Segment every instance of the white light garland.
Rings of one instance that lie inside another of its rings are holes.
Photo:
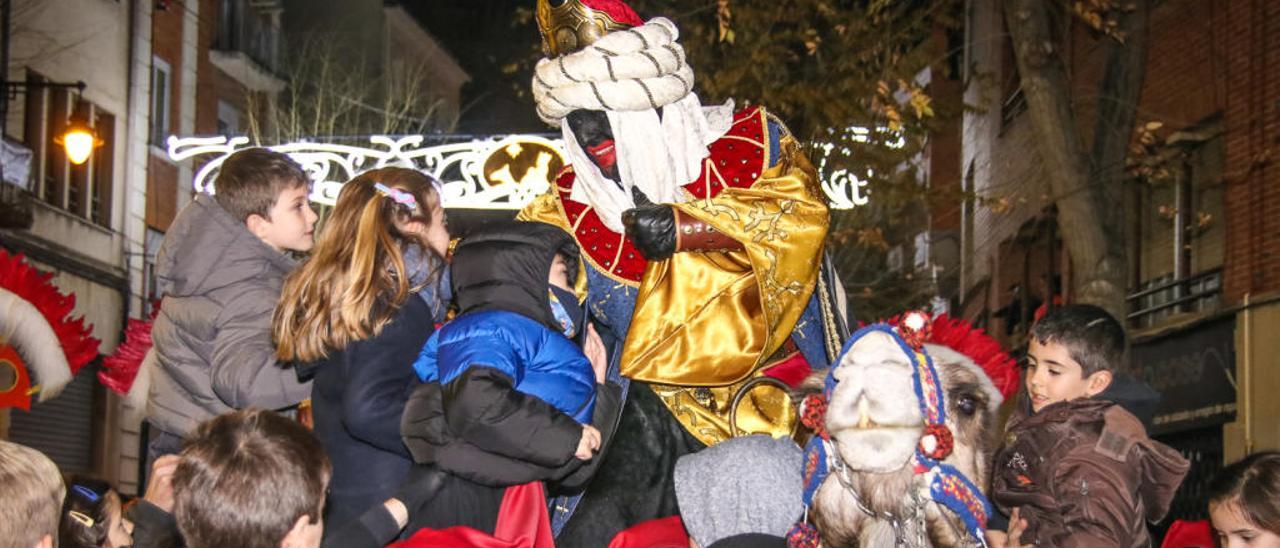
[[[836,150],[836,145],[828,143],[817,146],[823,152],[817,166],[822,189],[828,198],[830,208],[840,210],[846,210],[869,204],[869,195],[866,187],[874,174],[869,168],[863,178],[854,173],[844,169],[835,170],[828,176],[821,175],[827,170],[827,161]],[[873,145],[871,132],[868,128],[855,126],[846,130],[851,140],[857,143]],[[906,145],[905,138],[900,135],[895,139],[880,144],[889,148],[900,149]],[[853,152],[849,147],[840,147],[838,153],[844,156],[850,156]],[[879,132],[892,135],[887,128],[881,128]]]
[[[443,204],[450,208],[517,210],[548,190],[552,179],[565,162],[561,139],[549,139],[536,135],[513,135],[423,147],[424,136],[418,135],[397,137],[369,136],[369,146],[304,141],[266,147],[286,154],[301,165],[312,180],[311,201],[333,206],[343,183],[364,171],[391,166],[407,167],[432,174],[443,182]],[[182,137],[170,136],[167,141],[169,158],[176,163],[197,157],[206,160],[195,173],[193,184],[195,191],[213,193],[216,175],[223,161],[236,151],[250,147],[250,139],[242,136]],[[848,209],[869,203],[865,191],[866,182],[842,169],[820,181],[832,209]],[[825,144],[819,166],[821,171],[835,146]]]
[[[423,135],[400,137],[370,136],[370,147],[306,141],[267,147],[288,155],[302,166],[313,181],[310,199],[314,202],[333,206],[343,183],[362,172],[388,166],[406,167],[432,174],[442,181],[444,206],[452,208],[500,209],[519,209],[549,188],[549,180],[563,160],[560,141],[533,135],[520,135],[422,147]],[[213,193],[216,174],[223,161],[233,153],[249,146],[248,137],[195,137],[179,138],[171,135],[168,140],[168,157],[176,162],[196,157],[208,158],[195,175],[193,184],[196,191]]]

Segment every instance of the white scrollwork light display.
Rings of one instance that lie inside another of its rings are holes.
[[[425,146],[423,135],[399,136],[370,136],[368,146],[303,141],[267,147],[288,155],[302,166],[313,182],[310,198],[315,203],[333,205],[344,182],[365,171],[388,166],[406,167],[432,174],[442,182],[444,206],[451,208],[484,209],[519,209],[550,188],[551,180],[565,164],[561,139],[550,139],[535,135],[517,135]],[[248,137],[172,137],[168,139],[168,155],[175,163],[199,156],[208,159],[196,172],[193,183],[197,192],[215,193],[214,180],[223,161],[234,152],[250,146]],[[843,170],[823,179],[822,186],[833,209],[847,209],[868,203],[862,189],[866,184]],[[832,150],[829,144],[825,149],[828,155]]]
[[[564,164],[559,141],[532,135],[519,135],[429,146],[423,146],[424,136],[416,135],[402,137],[370,136],[369,147],[317,142],[299,142],[267,147],[286,154],[299,163],[311,178],[313,183],[310,199],[317,203],[333,205],[344,182],[365,171],[388,166],[406,167],[432,174],[442,181],[444,205],[451,208],[518,209],[549,188],[549,181]],[[197,137],[179,138],[171,136],[168,141],[168,155],[174,162],[205,155],[208,159],[195,174],[193,183],[196,191],[213,193],[216,174],[223,161],[233,153],[250,145],[247,137]]]
[[[868,168],[865,179],[846,169],[837,169],[826,175],[821,176],[821,187],[829,201],[829,205],[832,209],[845,210],[868,204],[869,198],[867,186],[874,173]],[[833,154],[848,157],[854,153],[849,147],[826,143],[817,146],[821,152],[817,167],[820,175],[828,171],[827,163]],[[855,143],[874,145],[871,129],[856,126],[846,129],[847,137]],[[878,144],[899,150],[906,145],[905,138],[899,135],[894,139],[890,139]],[[887,135],[893,135],[886,128],[879,130]]]

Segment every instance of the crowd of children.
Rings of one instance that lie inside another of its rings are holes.
[[[175,219],[160,252],[158,273],[166,294],[153,333],[159,366],[149,398],[151,472],[144,497],[127,505],[107,484],[86,477],[62,478],[50,459],[31,449],[0,440],[0,548],[67,546],[211,547],[422,546],[447,545],[550,546],[550,529],[527,521],[546,521],[545,496],[579,491],[597,468],[621,409],[622,388],[607,379],[605,349],[580,302],[581,252],[567,232],[542,223],[499,223],[468,235],[451,253],[440,191],[434,179],[414,170],[391,167],[366,172],[345,184],[318,240],[305,175],[286,155],[250,148],[227,158],[215,183],[216,195],[201,194]],[[1073,304],[1052,309],[1033,326],[1021,394],[993,462],[989,495],[997,510],[985,539],[992,546],[1148,546],[1148,524],[1163,517],[1189,466],[1175,451],[1148,438],[1143,423],[1154,395],[1117,373],[1125,347],[1124,328],[1101,308]],[[639,524],[614,538],[614,548],[666,546],[786,546],[785,535],[801,516],[802,452],[791,441],[748,435],[680,458],[674,476],[679,516]],[[1221,471],[1205,502],[1221,546],[1280,546],[1280,452],[1251,455]],[[314,411],[311,430],[292,415],[306,398]],[[289,252],[311,252],[299,266]]]

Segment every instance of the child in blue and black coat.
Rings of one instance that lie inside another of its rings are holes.
[[[489,499],[497,501],[502,487],[544,480],[554,491],[573,491],[583,486],[601,460],[597,453],[607,444],[607,434],[620,410],[620,388],[605,381],[606,361],[603,343],[587,324],[585,311],[572,288],[580,270],[578,248],[569,234],[551,225],[533,222],[514,222],[490,226],[463,239],[455,250],[451,267],[454,293],[460,314],[430,337],[413,367],[424,384],[414,391],[403,417],[402,432],[416,462],[430,464],[463,481],[447,482],[428,514],[443,506],[464,507],[466,503],[442,503],[466,491],[490,493]],[[449,519],[427,519],[421,526],[470,525],[484,531],[491,522],[448,523]],[[583,338],[582,348],[573,340]]]

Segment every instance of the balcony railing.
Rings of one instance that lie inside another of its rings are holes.
[[[26,189],[9,183],[0,181],[0,228],[17,229],[30,229],[33,223],[33,197]]]
[[[272,24],[268,19],[244,0],[221,0],[220,13],[220,25],[213,48],[222,51],[243,53],[271,74],[280,74],[280,29]]]
[[[1128,318],[1132,327],[1141,328],[1158,325],[1168,318],[1178,314],[1211,310],[1217,306],[1222,289],[1222,270],[1220,266],[1179,280],[1170,275],[1154,279],[1144,283],[1142,289],[1128,296],[1129,310]]]

